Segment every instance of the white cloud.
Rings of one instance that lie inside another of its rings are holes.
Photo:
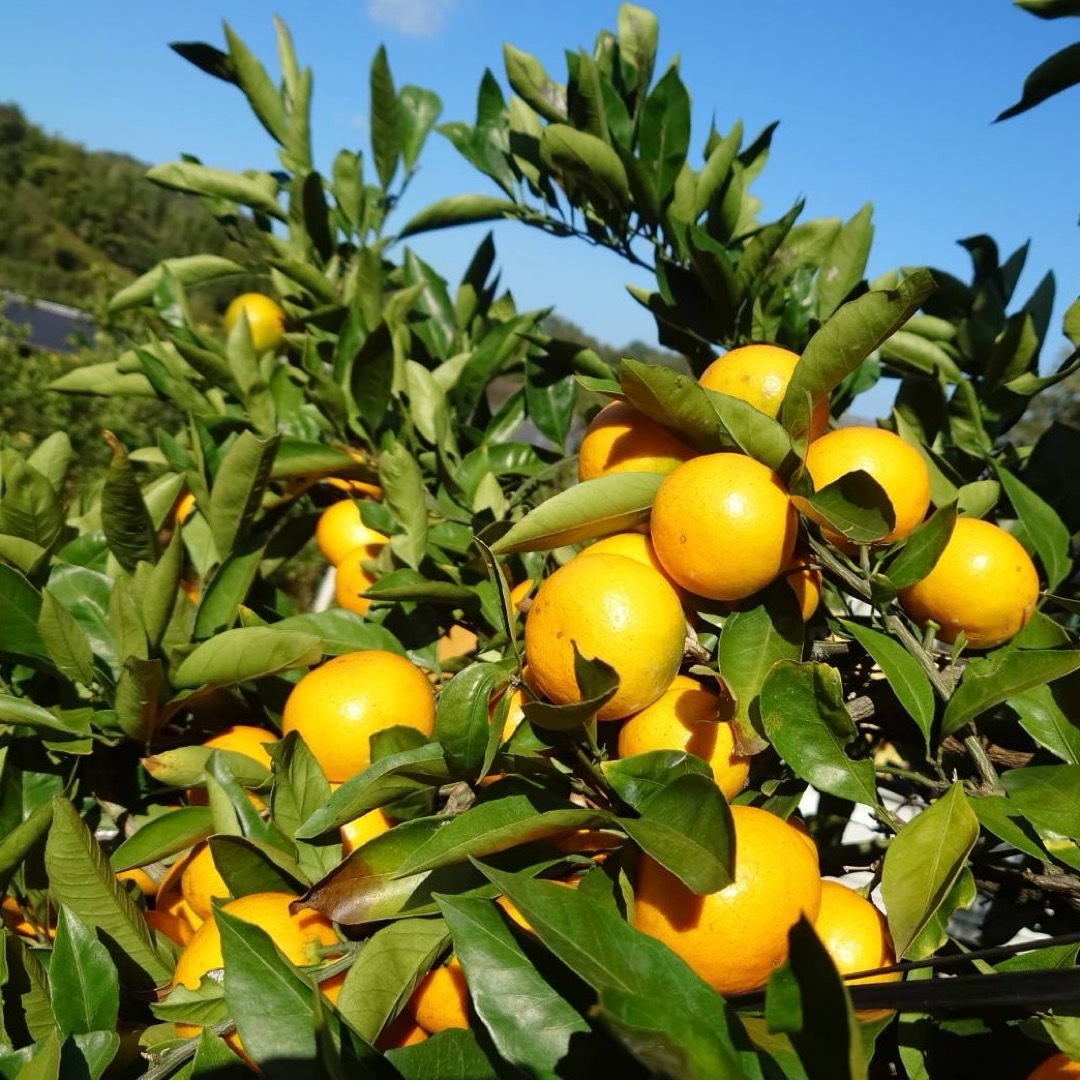
[[[367,0],[367,14],[377,24],[388,27],[404,35],[420,37],[434,37],[444,29],[448,15],[458,0]]]

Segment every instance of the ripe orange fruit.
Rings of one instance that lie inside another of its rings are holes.
[[[189,491],[185,491],[176,502],[173,513],[173,518],[176,524],[180,525],[187,521],[196,508],[196,503],[194,495]]]
[[[341,826],[340,831],[343,855],[348,855],[375,837],[390,830],[394,825],[381,807],[367,812]]]
[[[511,607],[516,609],[529,595],[533,590],[535,583],[532,578],[526,578],[511,587],[509,591],[509,599]]]
[[[778,576],[792,556],[797,535],[797,515],[784,485],[772,470],[750,457],[735,453],[701,455],[677,467],[660,484],[652,507],[650,533],[657,557],[673,580],[693,594],[716,600],[737,601],[758,592]]]
[[[1080,1077],[1080,1063],[1071,1059],[1063,1053],[1056,1053],[1043,1061],[1028,1075],[1027,1080],[1065,1080]]]
[[[372,557],[367,547],[361,547],[354,550],[342,558],[335,568],[334,581],[335,601],[339,607],[362,615],[370,608],[372,601],[362,595],[376,580],[376,576],[365,567],[364,563]]]
[[[960,517],[940,558],[926,577],[897,593],[901,605],[915,621],[922,623],[932,620],[942,627],[937,636],[943,641],[952,643],[963,630],[969,647],[981,649],[999,645],[1015,636],[1030,620],[1039,597],[1039,580],[1034,564],[1018,540],[999,526],[976,518]]]
[[[436,657],[439,664],[443,664],[451,660],[471,654],[475,651],[478,641],[477,635],[470,630],[460,624],[455,623],[448,630],[436,643]]]
[[[877,968],[892,966],[897,961],[886,919],[874,904],[840,882],[823,879],[820,910],[813,926],[841,975]],[[902,977],[900,972],[848,980],[849,985],[897,981]],[[871,1022],[892,1014],[890,1009],[857,1010],[857,1015],[862,1022]]]
[[[698,380],[702,387],[734,397],[747,402],[771,418],[776,419],[799,356],[790,350],[772,344],[751,344],[733,349],[717,358],[707,367]],[[826,430],[829,420],[829,399],[823,398],[815,403],[810,417],[809,438],[816,439]]]
[[[272,768],[272,760],[265,746],[278,740],[277,734],[253,725],[235,724],[226,727],[203,742],[201,746],[242,754],[268,769]],[[205,789],[199,788],[191,788],[186,791],[187,802],[192,805],[207,805],[208,799]],[[265,809],[265,804],[259,796],[249,792],[248,796],[253,806],[260,810]]]
[[[242,313],[246,316],[254,349],[258,355],[275,348],[283,341],[285,321],[284,312],[275,301],[261,293],[245,293],[237,297],[228,305],[223,320],[225,333],[229,335]]]
[[[282,732],[298,731],[331,783],[347,780],[370,764],[370,736],[395,725],[414,727],[430,737],[434,727],[435,704],[433,690],[425,675],[405,657],[383,650],[368,650],[343,654],[315,668],[301,678],[289,694],[282,715]]]
[[[159,884],[144,869],[137,867],[117,872],[116,876],[119,881],[130,881],[134,882],[143,896],[150,897],[155,896]]]
[[[324,960],[319,947],[337,945],[340,940],[331,922],[318,912],[305,908],[292,915],[288,907],[298,896],[283,892],[263,892],[250,894],[229,902],[222,910],[266,931],[289,961],[298,966],[317,965]],[[222,967],[223,962],[219,930],[215,921],[209,918],[195,933],[178,958],[170,986],[182,985],[191,990],[197,989],[202,978],[210,971]],[[329,1000],[334,1000],[343,980],[343,973],[321,985]],[[190,1037],[197,1034],[200,1029],[195,1025],[177,1023],[176,1028],[181,1037]],[[238,1035],[234,1032],[225,1039],[235,1052],[243,1056]]]
[[[687,599],[685,591],[666,571],[657,556],[651,539],[646,533],[636,532],[624,532],[614,534],[601,538],[580,551],[579,556],[605,553],[622,555],[649,566],[661,573],[670,583],[682,602]]]
[[[178,915],[162,910],[153,909],[144,912],[144,917],[153,930],[181,946],[185,946],[189,943],[195,932],[190,923]]]
[[[664,942],[698,974],[723,996],[744,993],[762,988],[772,971],[786,961],[789,929],[802,914],[816,919],[821,900],[821,881],[817,859],[801,836],[777,816],[747,805],[731,806],[735,837],[734,881],[717,893],[699,897],[650,857],[642,856],[635,891],[634,927]]]
[[[184,901],[200,920],[208,920],[212,912],[212,900],[216,898],[226,898],[232,894],[217,869],[209,846],[205,841],[196,846],[191,857],[187,861],[181,873],[180,882],[181,891]]]
[[[40,923],[29,910],[25,910],[13,896],[5,895],[0,903],[0,912],[3,924],[7,929],[25,938],[38,940],[56,937],[56,929],[53,920],[54,916],[50,915],[50,924],[46,926]]]
[[[429,1037],[427,1032],[421,1027],[406,1013],[402,1013],[387,1024],[374,1042],[375,1049],[384,1052],[390,1049],[395,1049],[416,1044],[424,1041]]]
[[[601,409],[588,424],[578,450],[578,475],[581,482],[614,472],[668,472],[679,463],[695,456],[697,452],[668,429],[647,417],[627,401],[613,401]]]
[[[429,971],[417,986],[406,1007],[419,1026],[431,1035],[450,1028],[466,1028],[470,1026],[468,1017],[469,1003],[467,986],[462,968],[455,956],[451,956],[448,962]]]
[[[894,527],[875,543],[889,544],[906,536],[925,519],[930,502],[930,479],[927,467],[917,450],[899,436],[884,429],[853,425],[835,430],[812,442],[808,448],[805,463],[817,491],[847,474],[863,470],[880,485],[892,506],[895,516]],[[838,546],[850,548],[850,542],[830,528],[807,504],[799,507],[822,527],[822,535]]]
[[[821,602],[822,586],[822,571],[812,564],[810,552],[797,549],[782,572],[785,581],[793,591],[799,606],[802,621],[807,622],[813,616]]]
[[[617,741],[617,751],[620,758],[659,749],[684,750],[700,758],[710,765],[717,784],[729,800],[741,791],[749,773],[749,759],[734,752],[735,732],[729,718],[733,713],[733,701],[712,692],[690,676],[678,675],[657,701],[627,719],[620,729]]]
[[[334,503],[321,513],[317,523],[315,535],[317,545],[324,558],[332,565],[337,566],[348,556],[359,549],[366,553],[361,558],[372,559],[377,557],[381,548],[389,540],[385,535],[364,525],[358,505],[349,498]]]
[[[678,672],[685,644],[685,621],[680,601],[669,583],[658,571],[624,556],[603,554],[574,558],[543,581],[534,598],[525,626],[523,646],[531,685],[556,705],[582,701],[574,670],[574,643],[585,658],[598,658],[614,668],[621,680],[615,694],[597,711],[598,720],[618,719],[645,707],[661,695]]]

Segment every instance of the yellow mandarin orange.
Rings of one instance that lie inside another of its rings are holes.
[[[784,580],[789,586],[796,597],[803,622],[809,621],[820,605],[822,592],[822,572],[813,562],[810,552],[797,548],[781,573]]]
[[[796,815],[792,815],[787,819],[787,823],[804,841],[813,855],[815,859],[819,857],[816,844],[804,820]]]
[[[650,419],[628,402],[613,401],[602,408],[587,426],[578,450],[578,479],[583,481],[616,472],[668,472],[677,464],[694,456],[697,452],[666,427]]]
[[[318,965],[325,959],[322,948],[339,944],[340,939],[331,922],[313,909],[305,908],[292,915],[290,905],[298,896],[283,892],[263,892],[250,894],[223,905],[223,910],[241,920],[256,925],[269,934],[277,948],[294,964],[299,966]],[[191,990],[197,989],[201,980],[208,972],[223,967],[220,935],[216,922],[211,918],[202,924],[179,955],[170,986],[181,985]],[[334,1001],[344,977],[339,974],[321,985],[328,998]],[[199,1033],[196,1025],[176,1023],[177,1032],[184,1038]],[[235,1051],[243,1056],[238,1037],[234,1031],[226,1040]]]
[[[1080,1062],[1075,1061],[1063,1053],[1057,1053],[1043,1060],[1028,1076],[1026,1080],[1072,1080],[1072,1078],[1080,1078]]]
[[[750,344],[733,349],[718,357],[707,367],[698,380],[702,387],[734,397],[747,402],[771,418],[777,419],[787,388],[799,358],[798,354],[782,347],[770,344]],[[829,420],[829,401],[827,397],[815,402],[810,418],[809,439],[816,439],[826,431]]]
[[[509,589],[509,598],[511,607],[515,608],[525,600],[532,591],[535,584],[532,578],[526,578]]]
[[[885,917],[873,903],[839,882],[825,879],[822,883],[821,906],[814,924],[815,930],[840,973],[844,975],[856,972],[892,966],[897,960]],[[848,985],[896,981],[902,977],[900,972],[847,980]],[[857,1015],[862,1022],[872,1022],[890,1015],[890,1009],[857,1010]]]
[[[181,946],[186,946],[196,931],[186,919],[167,911],[155,909],[143,912],[147,922],[155,932],[159,933]]]
[[[362,595],[376,580],[376,575],[363,565],[371,557],[366,548],[358,548],[342,558],[335,568],[334,577],[334,593],[336,605],[357,614],[364,614],[370,608],[372,601]]]
[[[0,912],[4,927],[24,938],[33,939],[56,938],[56,929],[50,918],[50,926],[42,925],[29,911],[24,909],[15,898],[6,894],[0,902]]]
[[[247,293],[239,295],[229,304],[223,318],[223,323],[226,334],[231,334],[234,325],[239,321],[242,314],[247,318],[252,344],[256,353],[261,354],[271,349],[276,349],[283,339],[285,326],[285,315],[280,306],[272,299],[260,293]]]
[[[204,841],[195,847],[181,874],[180,882],[183,899],[199,919],[206,920],[210,918],[213,905],[211,900],[227,898],[230,894],[229,889],[216,867],[209,844]]]
[[[159,884],[154,903],[155,911],[180,920],[187,925],[192,933],[205,921],[194,912],[184,898],[181,886],[183,872],[195,853],[193,849],[181,855],[168,867]]]
[[[475,651],[478,641],[477,635],[465,627],[459,624],[453,624],[448,630],[436,643],[436,657],[439,664],[443,664],[453,659],[469,655]]]
[[[650,534],[656,555],[671,578],[689,592],[712,600],[735,601],[747,598],[776,579],[792,556],[797,536],[797,515],[784,485],[771,469],[748,456],[732,453],[701,455],[677,467],[663,479],[657,491],[651,513]]]
[[[429,1037],[427,1032],[406,1013],[402,1013],[387,1024],[376,1039],[374,1045],[377,1050],[384,1052],[388,1050],[414,1045],[424,1041]]]
[[[361,558],[374,559],[388,539],[384,534],[367,526],[363,522],[358,504],[349,498],[334,503],[321,513],[316,525],[315,537],[317,546],[325,559],[333,566],[338,566],[346,557],[360,549],[365,553]]]
[[[685,645],[685,620],[679,598],[663,575],[650,567],[620,555],[599,554],[574,558],[543,581],[533,600],[524,629],[524,652],[529,671],[529,683],[554,704],[570,704],[583,700],[575,677],[574,645],[585,659],[597,658],[614,668],[620,679],[618,690],[596,713],[599,720],[619,719],[643,708],[661,695],[678,672]]]
[[[242,754],[269,770],[272,766],[272,760],[265,746],[278,740],[277,734],[266,729],[252,725],[234,724],[226,727],[204,741],[201,745],[208,748],[222,750]],[[188,803],[192,805],[207,805],[208,801],[205,789],[199,788],[187,789],[186,795]],[[256,794],[250,792],[248,796],[253,806],[260,810],[265,809],[265,802]]]
[[[117,872],[116,876],[119,881],[133,881],[143,896],[152,897],[157,893],[158,883],[144,869],[137,867]]]
[[[429,971],[417,986],[410,999],[407,1008],[417,1024],[431,1035],[452,1028],[469,1028],[469,998],[464,973],[456,956],[451,956],[448,962]]]
[[[734,711],[734,704],[730,698],[713,692],[691,677],[679,674],[658,700],[625,720],[618,733],[617,751],[620,758],[659,749],[685,750],[709,764],[718,787],[730,801],[745,785],[750,766],[749,758],[735,754],[735,731],[730,719]]]
[[[759,990],[788,956],[788,930],[803,914],[815,920],[821,903],[821,881],[817,859],[803,838],[777,816],[752,806],[732,805],[735,843],[734,881],[718,892],[703,896],[696,895],[648,855],[641,858],[635,890],[634,927],[668,944],[705,981],[724,996]]]
[[[330,782],[344,782],[370,764],[370,737],[377,732],[396,725],[413,727],[430,737],[434,728],[435,704],[432,686],[420,669],[403,656],[383,650],[368,650],[343,654],[315,668],[299,680],[287,698],[282,716],[282,733],[299,732]]]
[[[341,826],[342,849],[343,855],[348,855],[375,837],[388,831],[394,826],[381,807],[369,811]]]
[[[918,623],[933,621],[941,627],[937,635],[942,641],[953,642],[962,631],[970,647],[980,649],[993,647],[1008,641],[1026,626],[1035,610],[1039,595],[1039,580],[1034,564],[1018,540],[999,526],[976,518],[958,518],[946,547],[929,574],[913,585],[899,591],[898,598],[905,611]]]
[[[662,574],[674,588],[681,601],[686,602],[686,591],[669,575],[658,558],[650,536],[642,532],[624,532],[610,535],[597,540],[581,550],[578,556],[600,554],[619,554],[652,567]]]
[[[196,503],[194,495],[189,491],[185,491],[177,501],[174,508],[173,515],[174,521],[178,524],[182,524],[187,521],[196,508]]]
[[[918,451],[898,435],[879,427],[851,426],[835,430],[812,442],[807,450],[805,464],[817,491],[853,472],[864,471],[881,486],[895,514],[894,527],[875,543],[887,544],[904,538],[924,520],[930,503],[930,479],[927,467]],[[800,502],[800,507],[806,515],[819,524],[825,537],[842,548],[850,548],[850,543],[833,529],[807,504]]]

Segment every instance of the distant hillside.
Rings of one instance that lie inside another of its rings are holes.
[[[690,371],[684,358],[675,353],[662,349],[639,340],[635,340],[618,347],[600,341],[574,323],[553,313],[544,320],[544,329],[554,337],[575,341],[592,349],[610,364],[617,365],[622,358],[631,358],[649,363],[659,364],[686,372]]]
[[[91,309],[98,308],[119,286],[151,268],[162,258],[201,252],[228,254],[232,246],[215,221],[198,201],[159,188],[145,179],[146,166],[128,156],[87,150],[77,144],[48,134],[27,119],[16,104],[0,104],[0,289]]]

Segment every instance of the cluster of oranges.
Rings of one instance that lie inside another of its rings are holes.
[[[779,579],[791,586],[804,620],[810,620],[822,597],[822,578],[804,543],[809,529],[848,553],[853,546],[766,466],[741,452],[701,453],[622,400],[602,408],[584,435],[578,462],[581,481],[619,471],[663,472],[647,530],[610,535],[589,545],[545,577],[524,609],[524,675],[502,735],[510,738],[530,697],[562,706],[581,702],[574,657],[601,659],[618,674],[618,687],[597,709],[612,756],[625,757],[657,749],[687,750],[709,764],[719,789],[732,801],[747,783],[751,761],[738,752],[732,702],[722,685],[684,673],[687,639],[698,611],[728,612]],[[735,855],[733,882],[713,895],[696,895],[659,863],[644,854],[637,863],[632,921],[639,930],[663,940],[720,994],[735,995],[759,989],[786,957],[789,929],[800,916],[809,917],[842,974],[887,967],[896,962],[885,919],[869,899],[821,875],[816,847],[802,826],[748,805],[732,805]],[[281,714],[281,733],[298,732],[333,786],[370,765],[370,736],[393,726],[405,725],[432,736],[436,697],[429,675],[404,656],[378,649],[336,656],[297,681]],[[1017,634],[1031,616],[1038,596],[1038,575],[1021,545],[1005,530],[977,519],[961,518],[934,570],[898,596],[912,620],[935,625],[938,638],[986,648]],[[256,894],[232,900],[205,842],[177,859],[162,882],[148,920],[182,947],[172,984],[192,987],[222,960],[212,904],[264,927],[295,964],[320,964],[341,942],[332,924],[312,910],[292,911],[290,894]],[[892,508],[892,527],[878,544],[901,541],[924,521],[930,508],[930,476],[920,451],[883,428],[851,427],[828,432],[828,402],[814,404],[804,465],[816,490],[861,469],[882,488]],[[344,498],[322,513],[317,526],[317,546],[336,570],[338,604],[362,614],[369,605],[360,594],[375,580],[371,564],[388,538],[364,524],[356,501]],[[701,377],[703,388],[741,398],[775,418],[798,357],[774,346],[747,346],[722,356]],[[385,1030],[379,1045],[405,1045],[438,1030],[469,1024],[467,981],[460,964],[452,957],[424,977],[401,1015]],[[221,733],[205,745],[245,754],[268,768],[272,731],[240,725]],[[344,855],[393,826],[384,810],[375,810],[342,828]],[[321,986],[332,999],[341,980],[334,975]],[[530,929],[506,901],[503,908],[525,932]]]

